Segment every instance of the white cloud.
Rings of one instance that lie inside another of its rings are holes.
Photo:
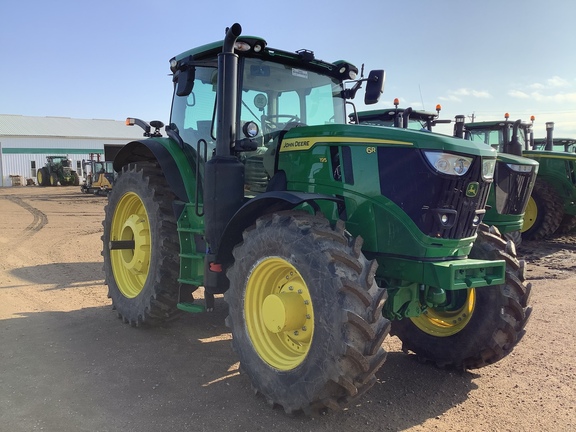
[[[546,87],[543,84],[539,83],[535,83],[531,84],[527,87],[536,90],[544,89]]]
[[[576,92],[568,93],[563,93],[547,94],[544,92],[540,92],[536,91],[528,93],[518,90],[508,90],[508,95],[514,98],[521,99],[529,99],[536,102],[549,102],[557,104],[572,103],[576,103]]]
[[[460,88],[456,90],[449,90],[447,96],[440,97],[440,100],[461,102],[463,97],[472,97],[484,99],[487,99],[492,97],[490,93],[486,91],[482,90],[477,90],[465,88]]]
[[[545,81],[545,83],[535,83],[528,85],[528,88],[537,91],[537,90],[552,89],[566,87],[572,87],[569,81],[565,79],[558,76],[553,76]]]
[[[508,92],[508,95],[514,98],[522,99],[526,99],[530,98],[530,95],[524,92],[517,90],[512,90]]]
[[[484,91],[480,91],[472,90],[472,96],[479,98],[482,98],[487,99],[492,97],[489,92]]]
[[[557,76],[555,76],[547,80],[547,83],[549,87],[554,87],[552,88],[559,87],[565,87],[570,86],[570,85],[567,80]]]
[[[457,102],[461,102],[462,100],[454,95],[450,95],[446,96],[441,96],[440,95],[439,100],[444,101],[450,101]]]

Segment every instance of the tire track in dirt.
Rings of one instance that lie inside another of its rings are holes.
[[[29,212],[33,215],[33,222],[26,227],[24,231],[28,236],[32,236],[43,228],[48,222],[48,217],[41,211],[27,203],[19,197],[11,196],[6,196],[5,199],[9,200],[23,208]]]

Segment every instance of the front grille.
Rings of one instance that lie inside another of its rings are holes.
[[[491,183],[484,181],[481,175],[481,158],[475,157],[467,173],[460,177],[444,175],[437,172],[428,164],[420,150],[404,148],[380,147],[378,151],[380,186],[381,193],[396,204],[410,217],[423,233],[429,236],[446,239],[459,239],[476,235],[478,224],[473,221],[478,216],[482,218]],[[469,187],[477,184],[476,195],[467,197],[466,192]],[[441,222],[444,214],[448,219],[448,223]]]
[[[521,173],[512,170],[505,162],[497,162],[494,176],[495,196],[495,208],[498,213],[504,215],[518,215],[524,213],[529,199],[531,190],[536,177],[536,172]]]

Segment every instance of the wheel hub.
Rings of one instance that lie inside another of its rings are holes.
[[[150,257],[152,249],[149,218],[143,203],[139,196],[131,192],[124,195],[117,204],[113,216],[110,235],[110,244],[125,244],[120,248],[115,248],[111,245],[110,254],[112,268],[118,288],[123,295],[129,298],[133,298],[139,295],[142,290],[147,279],[150,265]],[[129,244],[132,246],[123,246]]]
[[[279,292],[281,293],[268,295],[264,300],[262,307],[262,314],[265,326],[271,333],[278,333],[284,331],[292,331],[301,329],[304,325],[306,321],[306,308],[303,297],[296,292]]]
[[[419,329],[428,334],[437,337],[446,337],[451,336],[461,331],[467,326],[471,319],[473,314],[476,302],[475,288],[467,290],[466,294],[461,303],[450,308],[444,309],[429,308],[425,313],[417,317],[410,318]]]
[[[302,363],[310,350],[314,332],[314,311],[309,290],[306,283],[294,265],[282,258],[276,257],[268,257],[257,263],[251,273],[246,288],[244,310],[248,334],[255,350],[262,359],[271,366],[279,370],[289,370],[293,369]]]
[[[135,275],[143,274],[147,272],[149,262],[150,246],[150,242],[149,231],[145,220],[138,215],[133,214],[126,220],[122,230],[121,239],[126,240],[134,240],[135,246],[133,250],[124,250],[121,252],[125,268]]]

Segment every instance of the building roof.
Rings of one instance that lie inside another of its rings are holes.
[[[101,119],[76,119],[65,117],[40,117],[0,114],[0,137],[63,137],[86,138],[111,139],[135,139],[143,137],[143,131],[140,127],[134,126],[126,126],[124,121]]]

